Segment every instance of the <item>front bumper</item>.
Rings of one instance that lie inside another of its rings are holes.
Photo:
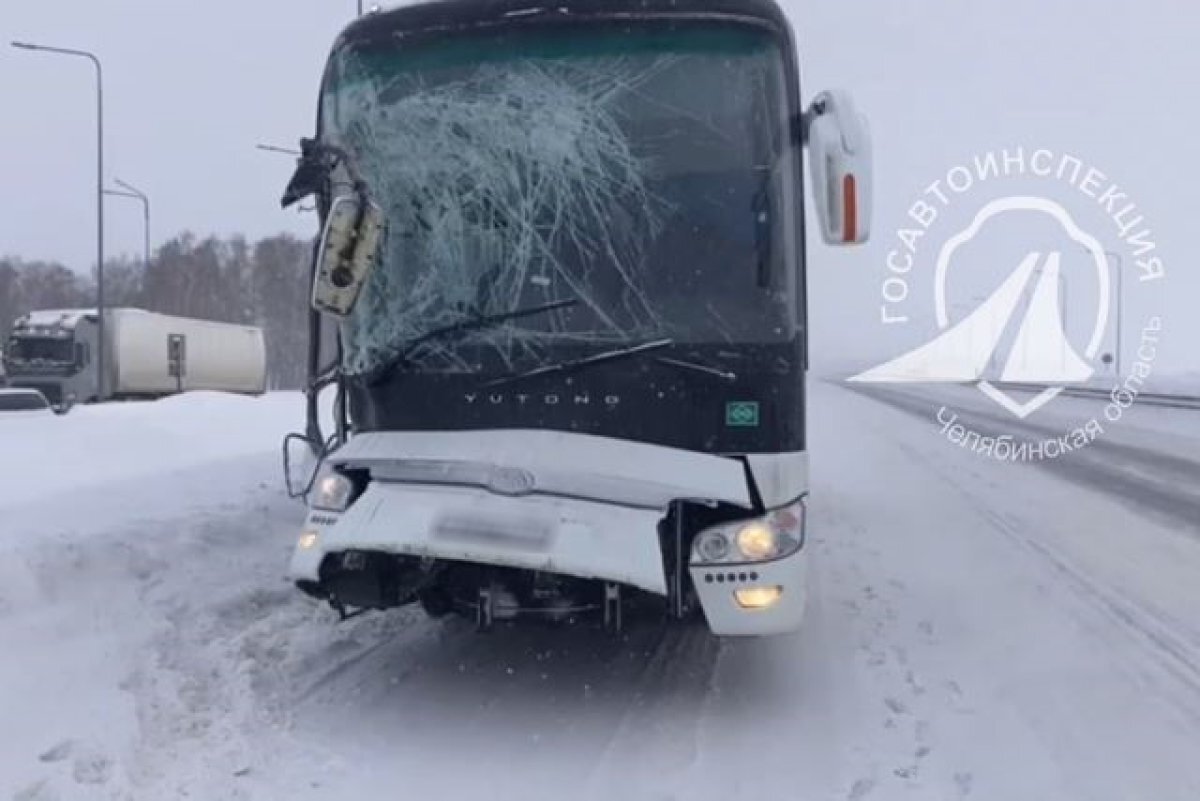
[[[472,488],[424,486],[376,480],[343,514],[312,509],[290,563],[289,578],[307,592],[322,597],[321,569],[326,556],[352,551],[376,552],[536,570],[629,585],[660,595],[667,594],[658,526],[662,515],[657,511],[580,500],[537,496],[507,497]],[[766,636],[793,632],[802,625],[807,599],[808,547],[802,547],[791,555],[767,562],[726,565],[691,565],[688,569],[709,628],[717,636]],[[747,608],[737,603],[737,590],[778,587],[780,596],[766,608]]]
[[[321,564],[327,554],[358,550],[522,568],[621,583],[665,596],[666,589],[658,530],[660,511],[578,500],[540,496],[506,497],[471,488],[422,486],[373,481],[347,511],[339,515],[317,510],[311,512],[290,564],[289,577],[293,582],[319,582]]]

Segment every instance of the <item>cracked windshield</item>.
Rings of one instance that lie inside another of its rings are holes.
[[[791,179],[797,167],[785,141],[783,62],[778,46],[765,34],[714,27],[659,31],[623,26],[615,30],[482,34],[427,45],[346,47],[335,56],[322,104],[323,133],[352,152],[388,219],[387,245],[346,328],[344,364],[351,373],[370,369],[399,342],[473,316],[501,313],[568,298],[574,306],[426,349],[419,367],[431,371],[469,369],[468,354],[504,364],[536,362],[562,345],[627,343],[664,336],[690,342],[786,340],[794,329],[795,300],[786,295],[787,281],[769,280],[773,265],[796,258],[793,235],[781,229],[797,212]]]
[[[1200,271],[1193,268],[1199,10],[1177,0],[942,0],[842,3],[805,0],[157,0],[0,2],[4,146],[0,153],[0,390],[0,801],[443,801],[1200,801]]]

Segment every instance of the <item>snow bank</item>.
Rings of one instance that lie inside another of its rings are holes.
[[[831,799],[1054,799],[1192,801],[1200,796],[1194,743],[1200,740],[1199,551],[1196,532],[1160,524],[1110,491],[1065,480],[1030,465],[992,463],[946,442],[927,419],[817,381],[810,382],[813,460],[811,605],[806,629],[795,637],[717,643],[700,626],[663,632],[652,620],[614,639],[583,628],[533,627],[477,637],[463,621],[425,621],[419,611],[364,616],[344,623],[289,586],[282,575],[304,511],[279,491],[278,437],[301,423],[302,403],[296,392],[254,399],[198,394],[150,404],[116,404],[0,428],[0,644],[0,710],[12,736],[0,737],[0,799],[39,801],[202,799],[252,801],[397,797],[559,799],[683,799],[698,801],[787,797]]]
[[[187,469],[199,465],[278,450],[285,433],[303,429],[304,410],[302,393],[291,390],[252,397],[215,392],[192,392],[155,401],[114,403],[76,407],[68,415],[33,418],[6,419],[0,414],[0,515],[7,508],[23,506],[53,497],[64,498],[81,489]]]

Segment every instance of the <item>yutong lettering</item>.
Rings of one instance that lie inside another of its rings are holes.
[[[463,396],[468,405],[488,405],[495,406],[508,405],[529,406],[584,406],[599,405],[610,408],[620,405],[622,398],[618,395],[592,395],[588,393],[570,394],[549,393],[545,394],[513,393],[468,393]]]

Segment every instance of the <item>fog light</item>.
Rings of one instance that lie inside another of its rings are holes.
[[[762,609],[769,608],[777,602],[782,593],[782,586],[775,586],[740,589],[735,592],[735,598],[739,606],[746,609]]]
[[[304,531],[299,539],[298,543],[299,549],[309,549],[317,545],[318,535],[315,531]]]

